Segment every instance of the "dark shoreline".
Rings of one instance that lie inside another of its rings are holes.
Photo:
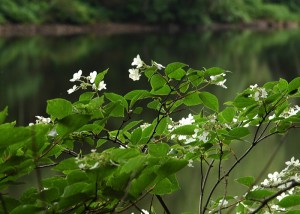
[[[251,23],[225,24],[218,24],[218,23],[207,26],[200,25],[191,27],[189,27],[172,24],[165,26],[147,25],[137,24],[115,23],[102,23],[86,25],[79,25],[57,24],[44,24],[40,25],[34,24],[14,24],[0,25],[0,36],[8,37],[21,36],[32,36],[36,35],[51,36],[72,35],[87,34],[106,35],[121,34],[135,33],[152,32],[164,31],[172,33],[179,32],[183,29],[199,31],[208,30],[218,31],[221,30],[234,30],[232,29],[241,30],[247,29],[258,30],[283,29],[293,29],[300,28],[300,22],[287,22],[265,21],[256,21]]]

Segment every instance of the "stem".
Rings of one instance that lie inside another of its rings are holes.
[[[156,195],[157,198],[164,209],[164,210],[167,214],[171,214],[171,213],[166,205],[163,200],[161,196],[160,195]]]
[[[2,205],[3,211],[4,214],[8,214],[9,213],[7,209],[6,204],[3,197],[2,193],[0,193],[0,200]]]
[[[290,180],[291,184],[287,187],[283,189],[282,189],[271,196],[262,201],[260,206],[255,209],[255,210],[250,213],[253,214],[254,214],[258,212],[272,200],[283,193],[284,192],[285,192],[297,186],[300,186],[300,183],[294,180]]]

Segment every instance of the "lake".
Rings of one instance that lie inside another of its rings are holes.
[[[86,76],[94,70],[101,71],[109,67],[109,72],[105,79],[107,90],[123,94],[135,88],[141,88],[147,83],[145,79],[133,83],[128,77],[128,70],[131,66],[132,60],[138,53],[144,61],[150,63],[151,59],[164,65],[176,61],[184,62],[194,68],[207,68],[217,66],[232,72],[227,75],[227,89],[217,88],[210,89],[219,96],[222,103],[231,99],[240,91],[253,84],[261,85],[267,81],[277,80],[283,78],[289,80],[300,75],[300,30],[272,30],[264,31],[236,30],[231,31],[184,32],[173,34],[154,32],[103,36],[99,35],[47,36],[13,37],[0,37],[0,110],[9,105],[9,121],[16,120],[18,125],[24,125],[34,121],[36,115],[47,116],[45,112],[47,99],[61,97],[75,101],[79,93],[68,95],[66,91],[74,85],[69,81],[74,73],[81,69]],[[279,137],[274,137],[257,148],[251,156],[256,159],[246,158],[248,162],[234,171],[233,175],[240,176],[261,174],[257,169],[258,164],[267,163],[269,167],[264,173],[280,170],[285,162],[293,156],[300,158],[299,151],[300,146],[296,144],[300,136],[294,130],[276,155],[276,159],[269,163],[268,159],[274,156],[273,152],[281,141]],[[182,190],[175,197],[168,197],[167,202],[175,214],[184,211],[197,211],[198,205],[198,189],[199,183],[198,176],[194,168],[185,170],[178,178],[183,182]],[[233,186],[232,189],[238,188]]]

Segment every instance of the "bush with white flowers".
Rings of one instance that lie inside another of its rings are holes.
[[[202,172],[199,178],[199,206],[198,213],[218,213],[234,211],[238,213],[299,213],[300,197],[300,164],[298,159],[293,157],[286,164],[286,168],[279,172],[270,173],[265,180],[258,181],[250,175],[246,177],[236,178],[236,181],[246,187],[244,194],[239,196],[229,196],[223,186],[236,168],[254,148],[258,146],[271,136],[284,134],[293,129],[299,128],[300,118],[300,107],[292,103],[299,98],[300,77],[288,82],[283,79],[265,84],[261,86],[253,85],[238,94],[233,100],[221,105],[216,95],[207,90],[208,86],[227,88],[225,79],[227,71],[216,67],[205,69],[194,69],[183,63],[175,62],[164,66],[154,61],[148,66],[138,54],[134,59],[129,70],[129,78],[135,82],[145,77],[150,84],[144,88],[130,91],[122,95],[110,92],[104,80],[108,70],[100,72],[93,71],[86,77],[81,69],[69,81],[75,84],[66,92],[70,93],[79,93],[78,100],[73,102],[60,98],[48,100],[46,109],[47,117],[37,116],[36,122],[23,127],[17,127],[14,122],[4,122],[8,112],[8,107],[0,112],[0,185],[1,189],[0,202],[3,213],[128,213],[130,209],[135,209],[135,213],[154,213],[159,208],[154,206],[153,200],[157,200],[165,213],[171,213],[172,205],[164,202],[164,195],[171,194],[181,188],[176,176],[186,166]],[[26,174],[37,175],[37,186],[24,191],[18,199],[9,194],[8,190],[11,185],[19,185]],[[241,155],[237,155],[232,146],[233,142],[249,146]],[[152,195],[148,208],[138,206],[138,201],[147,200],[146,195]],[[150,121],[142,119],[144,114],[149,115],[150,110],[154,116]],[[42,169],[52,169],[55,173],[44,175]],[[111,127],[110,121],[119,123],[116,129]],[[217,189],[223,189],[223,195],[216,195]],[[224,164],[229,158],[233,164]],[[208,180],[213,182],[208,186]]]

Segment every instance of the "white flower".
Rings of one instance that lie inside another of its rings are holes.
[[[46,118],[41,116],[36,116],[37,120],[36,119],[36,124],[48,124],[52,121],[51,120],[50,118]]]
[[[99,166],[99,162],[97,162],[91,167],[89,168],[92,169],[90,170],[95,169]]]
[[[75,85],[74,84],[72,88],[67,90],[68,94],[70,94],[74,92],[75,90],[76,92],[77,86]]]
[[[75,81],[80,79],[82,74],[82,70],[77,71],[79,72],[73,74],[73,78],[69,80],[72,82],[76,82]]]
[[[261,90],[261,97],[263,98],[267,98],[268,93],[266,91],[264,88],[261,88],[260,92]]]
[[[187,166],[192,168],[193,166],[194,168],[193,164],[193,160],[191,159],[189,160],[188,161],[188,165]]]
[[[147,123],[143,123],[145,124],[140,125],[140,128],[143,130],[151,125],[152,124]]]
[[[142,74],[140,74],[138,69],[129,69],[129,78],[133,80],[134,81],[136,81],[140,79],[141,75]]]
[[[199,141],[203,141],[205,144],[208,140],[208,138],[209,132],[203,131],[205,132],[201,133],[203,134],[198,137]]]
[[[185,125],[189,125],[195,122],[195,121],[192,115],[190,113],[187,118],[181,118],[183,119],[179,120],[179,124],[182,126]]]
[[[282,194],[276,197],[278,201],[280,201],[287,196],[289,196],[283,192]]]
[[[254,85],[250,85],[251,90],[252,90],[258,87],[258,85],[256,84]]]
[[[81,163],[77,166],[81,169],[83,169],[87,166],[85,164]]]
[[[224,88],[227,89],[227,86],[224,85],[227,80],[223,78],[227,75],[224,73],[221,74],[213,76],[210,76],[210,78],[213,84],[215,84]]]
[[[104,81],[100,81],[99,86],[98,84],[98,88],[95,84],[92,85],[94,86],[92,86],[94,90],[96,90],[100,91],[104,89],[106,89],[106,83],[105,85]]]
[[[131,63],[132,66],[136,65],[136,68],[141,68],[143,66],[143,62],[140,57],[139,54],[133,59],[132,65]]]
[[[221,206],[226,206],[229,202],[227,200],[223,199],[221,200],[220,200],[218,205]]]
[[[145,210],[146,209],[142,209],[142,213],[140,214],[149,214],[149,211]]]
[[[285,162],[286,165],[289,166],[300,166],[300,163],[298,159],[296,161],[294,157],[292,157],[290,161]]]
[[[276,116],[274,113],[273,115],[269,116],[269,120],[271,120],[275,118]]]
[[[156,61],[153,61],[153,65],[157,67],[157,69],[161,70],[162,68],[166,68],[164,66],[160,64],[155,62]]]
[[[87,77],[90,81],[90,83],[94,83],[95,79],[97,75],[97,73],[98,72],[94,71],[93,72],[92,71],[88,77]]]

